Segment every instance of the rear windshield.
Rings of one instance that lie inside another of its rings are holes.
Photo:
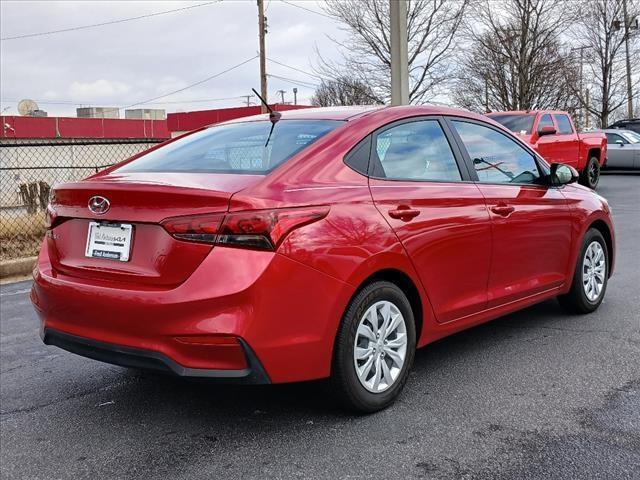
[[[118,172],[186,172],[263,174],[270,171],[343,123],[342,121],[317,120],[282,120],[276,123],[269,139],[272,124],[269,120],[214,126],[170,143],[151,152],[119,168]]]
[[[523,134],[531,134],[535,116],[532,114],[503,114],[501,115],[492,115],[489,117],[498,122],[513,132]]]

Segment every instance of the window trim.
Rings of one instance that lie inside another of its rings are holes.
[[[541,181],[548,176],[542,162],[546,163],[530,146],[511,133],[493,125],[488,123],[467,117],[453,116],[445,116],[444,120],[449,124],[449,128],[459,147],[468,169],[471,173],[472,182],[483,185],[512,186],[522,186],[543,188],[547,189],[554,186],[546,184],[528,183],[516,183],[494,182],[480,181],[472,161],[465,145],[452,122],[459,121],[486,127],[503,135],[521,147],[526,151],[532,155],[540,176]]]
[[[443,184],[452,183],[458,183],[473,182],[467,164],[464,159],[457,143],[451,132],[449,127],[443,116],[439,115],[421,115],[402,119],[388,123],[378,128],[369,134],[371,137],[371,144],[368,173],[367,174],[368,178],[373,179],[392,182],[408,182],[439,183]],[[378,136],[388,130],[404,124],[412,123],[420,121],[436,121],[440,127],[450,147],[457,167],[460,174],[460,180],[454,180],[426,179],[406,178],[408,179],[381,177],[373,174],[374,163],[372,159]]]

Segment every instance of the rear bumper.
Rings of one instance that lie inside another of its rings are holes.
[[[44,246],[35,269],[31,300],[41,320],[41,332],[45,341],[82,355],[113,363],[147,367],[189,376],[220,376],[220,372],[240,378],[255,375],[252,357],[272,384],[317,379],[329,376],[335,334],[344,309],[353,293],[353,286],[278,253],[216,247],[183,284],[171,289],[150,288],[144,285],[110,282],[72,277],[54,271]],[[234,345],[225,345],[214,340],[219,337],[237,339]],[[50,333],[57,332],[71,336],[73,341]]]
[[[194,377],[218,379],[227,383],[254,384],[269,384],[270,380],[254,353],[246,343],[241,341],[242,347],[247,360],[247,368],[238,370],[205,369],[189,368],[182,366],[164,354],[158,352],[102,342],[69,334],[52,329],[43,329],[40,336],[46,345],[54,345],[72,353],[103,362],[127,367],[151,370],[183,377]]]

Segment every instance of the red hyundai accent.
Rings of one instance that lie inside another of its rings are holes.
[[[564,164],[547,165],[529,146],[487,117],[452,109],[410,106],[297,110],[277,115],[252,117],[208,127],[162,145],[80,182],[56,186],[48,212],[49,227],[37,264],[31,298],[41,319],[43,342],[92,358],[124,366],[154,369],[178,375],[257,384],[292,382],[330,377],[335,394],[348,407],[368,413],[388,406],[403,388],[417,348],[451,334],[552,297],[573,312],[589,313],[601,304],[614,263],[614,232],[606,199],[574,183],[578,173]]]

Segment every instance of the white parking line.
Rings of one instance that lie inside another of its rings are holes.
[[[0,297],[10,296],[27,293],[30,292],[31,289],[29,288],[27,289],[17,290],[17,291],[6,293],[0,293]]]

